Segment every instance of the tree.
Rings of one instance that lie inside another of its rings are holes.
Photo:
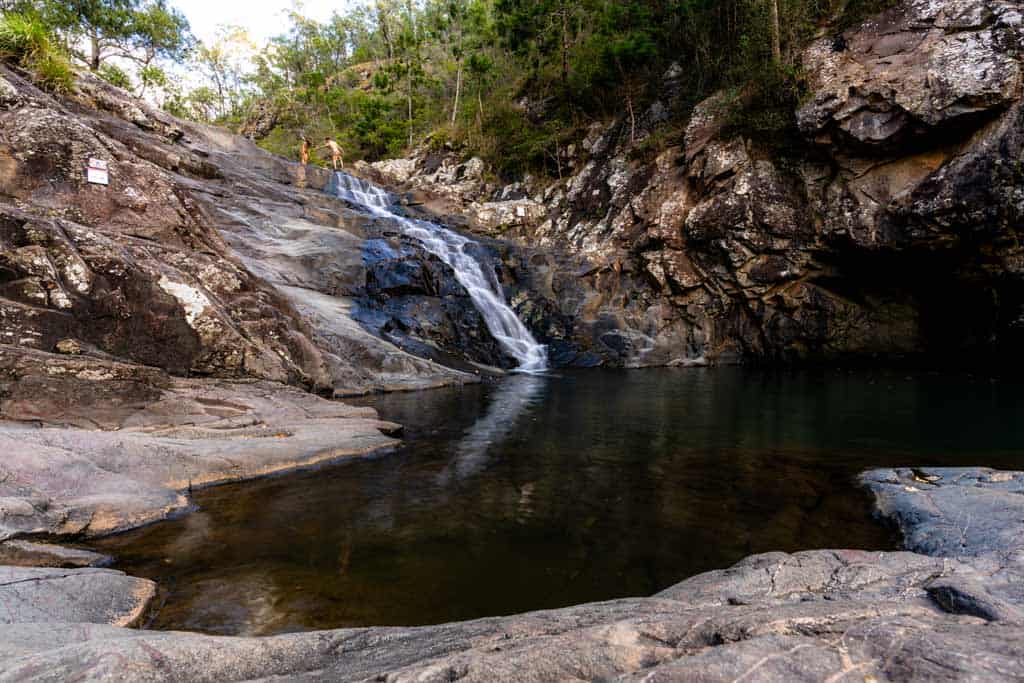
[[[93,71],[98,71],[105,60],[113,56],[131,59],[144,67],[150,65],[157,56],[180,60],[193,44],[188,23],[181,13],[168,7],[165,0],[44,0],[36,7],[47,24],[64,35],[65,43],[72,48],[73,53]],[[84,42],[87,50],[83,53],[74,47]]]
[[[213,122],[218,118],[220,109],[218,105],[220,98],[218,94],[214,90],[207,86],[200,86],[190,92],[184,102],[185,111],[189,114],[191,118],[206,122]]]
[[[151,66],[155,58],[159,57],[175,61],[183,61],[195,44],[195,40],[191,35],[188,21],[178,10],[169,8],[165,0],[153,0],[132,14],[132,24],[128,27],[129,35],[125,45],[117,46],[122,57],[138,62],[143,69]]]
[[[393,16],[397,12],[395,4],[393,0],[376,0],[375,7],[375,16],[380,34],[386,47],[386,56],[389,61],[394,60],[395,50],[394,41],[392,37],[392,30]]]
[[[483,100],[483,92],[491,85],[495,69],[495,64],[486,54],[470,54],[467,63],[467,67],[471,80],[476,84],[477,104],[475,119],[478,131],[482,130]]]
[[[414,110],[415,90],[423,81],[425,74],[421,57],[421,47],[423,40],[423,32],[420,19],[412,0],[406,0],[401,17],[401,28],[393,46],[393,62],[387,67],[397,80],[404,80],[405,84],[406,115],[409,148],[414,145]]]
[[[564,96],[568,94],[571,52],[578,42],[583,18],[587,15],[589,3],[570,0],[497,0],[495,8],[499,30],[507,48],[533,63],[535,73],[545,64],[557,63]]]
[[[429,38],[441,48],[445,61],[453,62],[455,79],[450,116],[450,123],[453,127],[457,121],[464,84],[467,58],[481,51],[489,43],[493,41],[489,25],[488,5],[482,0],[433,0],[425,9]]]
[[[137,94],[141,98],[149,88],[166,88],[168,81],[167,73],[159,67],[151,64],[140,68],[139,73],[140,87]]]
[[[195,63],[199,71],[209,81],[214,97],[215,118],[224,118],[237,114],[245,97],[246,74],[249,60],[255,48],[245,29],[235,26],[224,26],[219,29],[217,39],[209,45],[200,43],[195,53]],[[209,96],[205,92],[203,106],[209,109]]]
[[[657,56],[657,47],[653,30],[654,23],[650,11],[639,2],[608,3],[603,9],[596,38],[601,46],[601,54],[608,79],[621,89],[630,123],[630,141],[636,141],[636,116],[637,102],[644,84],[647,80],[649,66]]]
[[[437,0],[427,5],[427,21],[429,37],[442,46],[447,56],[454,60],[456,76],[454,93],[451,108],[451,125],[455,125],[459,107],[463,76],[463,65],[465,54],[467,7],[461,0]]]
[[[779,0],[768,0],[769,6],[771,46],[773,61],[776,65],[780,65],[782,61],[781,42],[781,35],[779,9]]]

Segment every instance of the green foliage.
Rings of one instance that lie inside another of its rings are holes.
[[[189,97],[190,107],[202,121],[210,122],[233,123],[241,120],[252,98],[252,91],[246,71],[248,58],[254,46],[245,30],[239,27],[224,26],[219,29],[217,39],[208,44],[199,44],[194,53],[192,64],[196,72],[205,78],[206,84],[195,89]]]
[[[16,13],[9,13],[0,17],[0,55],[7,59],[18,61],[52,50],[51,40],[45,25],[37,18],[26,14]]]
[[[679,120],[667,126],[663,126],[630,148],[627,157],[632,160],[643,163],[653,162],[660,153],[670,146],[676,146],[682,144],[686,129],[686,120]]]
[[[38,16],[13,12],[0,15],[0,58],[17,64],[32,73],[35,81],[45,89],[56,92],[67,92],[73,87],[74,76],[69,62],[52,38],[46,26]]]
[[[162,88],[167,86],[169,82],[167,74],[162,68],[154,65],[148,65],[140,69],[139,73],[139,77],[144,87],[155,87]]]
[[[175,61],[183,60],[196,42],[191,35],[188,21],[178,10],[168,7],[166,0],[152,0],[134,10],[131,14],[130,23],[125,31],[128,47],[136,49],[140,54],[135,57],[145,68],[150,67],[153,59],[159,57]],[[131,49],[124,51],[126,56],[131,56]]]
[[[796,137],[793,113],[803,91],[797,56],[810,39],[853,17],[889,6],[897,0],[365,0],[324,22],[310,20],[297,9],[289,14],[287,28],[250,59],[256,69],[249,74],[230,58],[227,37],[195,50],[196,71],[206,75],[206,84],[192,93],[173,97],[168,104],[201,119],[228,123],[241,120],[250,110],[263,116],[271,107],[276,125],[262,143],[268,148],[296,156],[301,134],[332,135],[346,147],[346,159],[372,159],[399,154],[424,140],[484,156],[500,174],[562,173],[560,150],[580,137],[591,121],[619,116],[627,122],[626,135],[635,139],[646,107],[655,100],[667,101],[660,76],[675,62],[675,103],[682,112],[718,90],[732,93],[727,124],[728,132],[786,145]],[[673,119],[638,143],[637,158],[650,158],[662,146],[676,142],[683,122]]]
[[[112,63],[102,64],[98,72],[99,76],[110,83],[116,86],[127,90],[132,87],[131,79],[125,71]]]
[[[71,2],[63,0],[9,0],[16,12],[36,18],[50,32],[58,36],[59,42],[70,47],[72,56],[96,72],[111,57],[134,61],[141,66],[148,66],[157,58],[181,60],[194,42],[190,34],[188,23],[180,12],[168,6],[166,0],[75,0]]]
[[[858,25],[871,16],[882,12],[898,5],[900,0],[848,0],[844,5],[836,27],[842,30]]]
[[[522,111],[507,102],[496,98],[491,100],[483,115],[482,127],[486,134],[467,138],[467,147],[470,151],[488,159],[500,177],[513,177],[529,172],[534,172],[549,176],[556,176],[559,172],[559,149],[564,148],[571,131],[557,120],[536,122],[523,115]]]
[[[295,150],[299,147],[300,140],[298,136],[292,132],[281,127],[277,127],[272,130],[269,135],[258,142],[259,146],[273,153],[285,156],[294,156]]]
[[[35,77],[36,82],[43,88],[52,92],[62,93],[69,92],[74,86],[74,74],[69,61],[64,55],[57,51],[53,51],[37,56],[31,64],[31,69]]]
[[[373,158],[397,155],[402,151],[406,141],[407,124],[396,112],[394,99],[387,96],[360,93],[354,97],[354,115],[351,126],[351,132],[364,155]]]
[[[794,68],[770,65],[759,71],[741,87],[731,89],[725,102],[725,134],[742,136],[756,140],[761,144],[773,148],[783,156],[801,149],[804,143],[797,129],[794,113],[804,92],[798,73]]]

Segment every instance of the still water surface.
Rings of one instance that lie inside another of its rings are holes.
[[[1022,386],[962,375],[826,371],[779,372],[694,368],[571,372],[549,377],[513,376],[493,385],[387,396],[371,400],[385,418],[406,424],[405,445],[395,452],[282,477],[197,491],[197,511],[184,517],[96,543],[119,558],[116,567],[160,582],[163,603],[151,627],[249,635],[346,626],[427,624],[651,593],[693,574],[729,565],[753,552],[838,547],[894,549],[899,539],[871,517],[869,496],[854,485],[856,474],[869,467],[926,464],[1024,467],[1024,420],[1018,419]]]

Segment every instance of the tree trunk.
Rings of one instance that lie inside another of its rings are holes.
[[[636,136],[636,118],[632,90],[631,88],[627,87],[626,102],[628,112],[630,120],[630,141],[631,143],[635,142]]]
[[[89,67],[91,71],[98,71],[100,64],[100,43],[98,34],[94,31],[90,34],[90,47],[91,49]]]
[[[478,89],[478,106],[476,118],[478,133],[482,134],[482,111],[483,107],[482,102],[482,87]]]
[[[462,73],[462,62],[460,57],[457,63],[457,75],[456,86],[453,104],[451,121],[451,125],[455,127],[459,106],[461,89]]]
[[[394,50],[388,26],[387,15],[382,5],[378,2],[377,7],[377,17],[380,30],[387,49],[387,57],[389,61],[393,60],[394,54]]]
[[[561,43],[562,69],[561,73],[563,88],[568,89],[568,74],[569,70],[568,63],[568,45],[569,41],[568,34],[568,10],[563,1],[561,12]]]
[[[781,33],[778,0],[769,0],[770,10],[770,20],[771,42],[773,62],[777,65],[781,64],[782,60],[781,47]]]
[[[408,116],[408,146],[411,151],[413,145],[413,93],[412,72],[410,67],[408,78],[407,102]]]

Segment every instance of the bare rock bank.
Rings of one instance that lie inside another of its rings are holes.
[[[134,630],[117,627],[144,604],[148,586],[107,570],[63,570],[60,575],[95,584],[95,589],[68,594],[57,584],[21,589],[14,599],[0,592],[9,617],[0,627],[0,680],[195,680],[226,681],[265,679],[371,681],[489,681],[620,680],[627,681],[1018,680],[1024,667],[1024,594],[1019,589],[1024,573],[1024,473],[980,469],[931,469],[870,471],[862,480],[875,494],[880,513],[900,524],[909,551],[885,553],[848,550],[772,553],[749,557],[731,568],[692,577],[652,597],[617,600],[520,615],[417,628],[368,628],[295,634],[266,638],[233,638]],[[108,596],[100,607],[97,595]]]

